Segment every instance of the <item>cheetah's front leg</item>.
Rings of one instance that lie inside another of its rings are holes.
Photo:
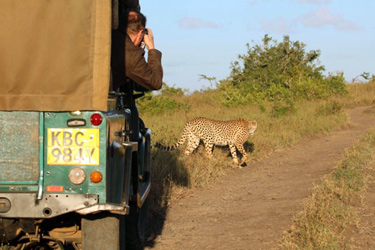
[[[242,155],[242,159],[240,165],[241,166],[246,163],[247,157],[246,152],[242,144],[237,144],[237,146],[236,144],[237,148]]]

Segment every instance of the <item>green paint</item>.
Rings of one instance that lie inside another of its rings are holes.
[[[99,203],[104,203],[106,200],[106,173],[107,149],[106,120],[104,115],[100,113],[103,118],[103,122],[98,126],[91,125],[90,119],[91,115],[99,112],[86,111],[79,115],[74,115],[67,112],[45,113],[44,139],[44,192],[47,186],[63,186],[64,190],[63,193],[70,194],[84,193],[89,194],[99,194]],[[67,129],[73,127],[68,127],[67,121],[71,119],[82,119],[86,121],[86,125],[77,128],[99,128],[99,152],[100,150],[99,159],[99,165],[91,166],[93,165],[84,165],[80,166],[72,165],[47,165],[47,132],[48,128],[60,128]],[[71,183],[68,177],[70,170],[75,167],[80,167],[86,172],[86,180],[80,185],[75,185]],[[90,181],[90,174],[94,171],[99,171],[103,174],[103,178],[101,182],[96,184]]]
[[[7,192],[37,192],[39,200],[42,198],[43,193],[47,191],[47,186],[63,186],[65,190],[61,193],[72,194],[98,194],[100,203],[106,203],[106,182],[107,148],[107,121],[105,115],[99,112],[89,111],[76,115],[70,112],[6,112],[0,111],[0,191]],[[69,129],[67,122],[72,119],[80,119],[86,121],[86,125],[74,128],[85,128],[83,129],[95,128],[99,130],[99,164],[94,166],[90,165],[74,166],[76,165],[47,165],[47,132],[48,128],[52,128]],[[81,167],[86,173],[86,180],[80,185],[75,185],[71,183],[68,177],[70,170],[75,167]],[[102,182],[95,184],[90,181],[90,174],[94,171],[100,171],[103,176]],[[99,126],[95,126],[91,125],[90,118],[93,113],[101,114],[103,121]]]

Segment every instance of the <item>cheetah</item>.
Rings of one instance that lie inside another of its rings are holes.
[[[223,146],[229,145],[230,150],[234,163],[238,165],[238,162],[236,151],[236,147],[242,155],[242,160],[239,165],[242,166],[247,159],[246,152],[243,146],[249,136],[254,134],[257,129],[257,121],[250,121],[242,118],[238,118],[228,121],[217,121],[201,117],[197,117],[187,122],[183,130],[183,132],[178,142],[170,146],[164,146],[159,143],[154,143],[154,146],[162,150],[173,150],[179,148],[187,140],[187,146],[185,150],[185,155],[190,155],[199,145],[201,139],[205,146],[205,151],[208,157],[211,158],[214,145]]]

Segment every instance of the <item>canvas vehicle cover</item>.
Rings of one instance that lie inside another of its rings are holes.
[[[0,0],[0,110],[51,111],[94,110],[107,110],[107,99],[110,81],[110,52],[113,6],[118,0],[23,0]]]

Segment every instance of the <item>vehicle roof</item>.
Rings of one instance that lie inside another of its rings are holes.
[[[132,7],[139,7],[139,0],[114,0],[110,1],[96,0],[68,0],[60,1],[38,0],[25,1],[1,0],[0,5],[0,110],[68,111],[75,110],[106,110],[108,93],[110,82],[110,71],[111,31],[118,22],[118,14],[122,9]]]

